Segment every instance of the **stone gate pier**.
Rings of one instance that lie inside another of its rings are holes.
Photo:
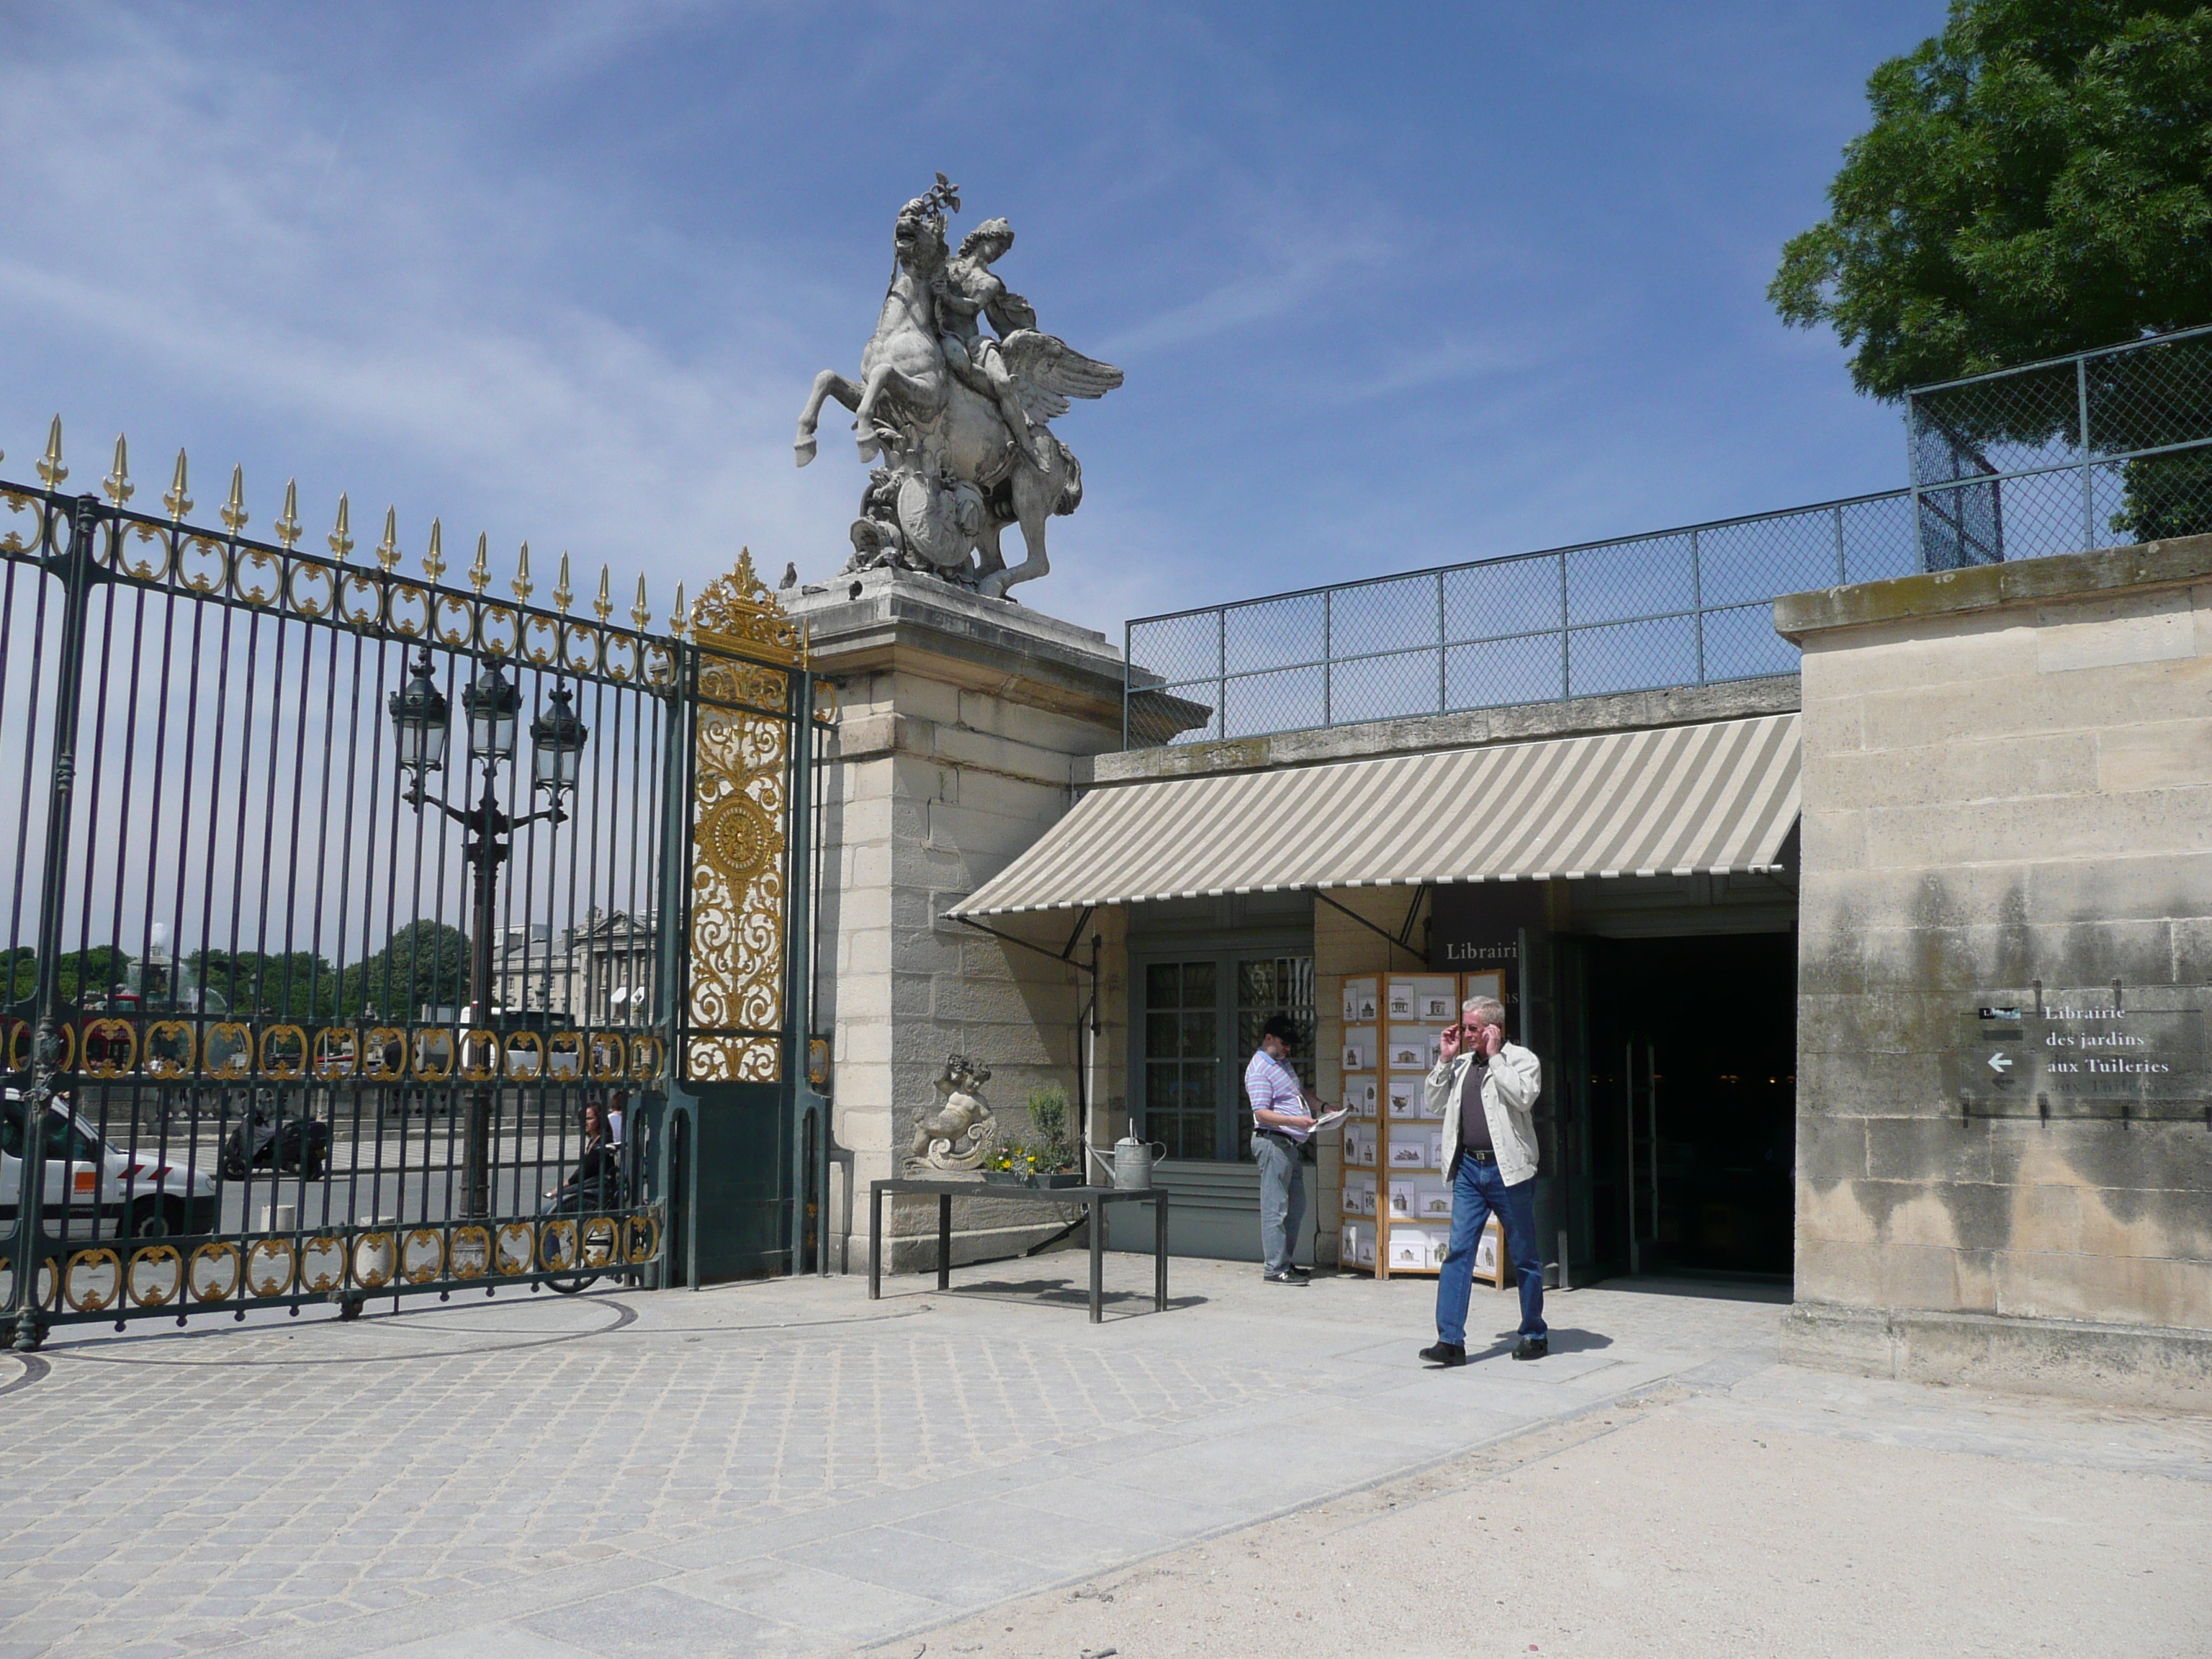
[[[817,1030],[834,1031],[830,1091],[836,1142],[856,1153],[852,1267],[865,1268],[867,1183],[902,1171],[916,1115],[935,1103],[934,1083],[951,1052],[974,1056],[993,1072],[985,1091],[1006,1138],[1030,1138],[1026,1102],[1032,1090],[1057,1084],[1071,1103],[1089,1098],[1100,1140],[1117,1139],[1126,1115],[1126,1035],[1119,910],[1102,911],[1070,939],[1071,914],[1010,921],[1002,931],[1035,943],[1028,949],[944,916],[945,909],[995,875],[1071,808],[1079,763],[1121,743],[1121,654],[1102,633],[923,577],[882,568],[785,594],[786,609],[809,633],[814,672],[836,685],[838,726],[823,771]],[[956,1206],[955,1261],[1016,1255],[1063,1230],[1035,1205],[993,1204],[979,1181],[977,1199]],[[889,1268],[913,1271],[934,1261],[934,1203],[907,1200],[889,1224]],[[1103,966],[1098,1032],[1080,1035],[1095,934]]]

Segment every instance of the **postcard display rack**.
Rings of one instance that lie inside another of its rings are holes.
[[[1502,975],[1493,971],[1458,975],[1449,974],[1347,977],[1343,983],[1343,1078],[1346,1109],[1340,1262],[1346,1268],[1367,1269],[1379,1278],[1438,1271],[1448,1247],[1452,1210],[1441,1114],[1429,1115],[1424,1082],[1439,1059],[1441,1031],[1457,1018],[1463,998],[1501,994]]]

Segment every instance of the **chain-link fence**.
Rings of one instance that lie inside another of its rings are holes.
[[[1788,592],[2212,532],[2212,326],[1913,391],[1906,398],[1912,483],[1910,489],[1626,538],[1478,562],[1135,620],[1127,625],[1124,747],[1192,743],[1621,691],[1727,681],[1796,671],[1796,650],[1771,630],[1771,602]]]
[[[1899,491],[1140,619],[1127,623],[1125,747],[1148,747],[1796,672],[1796,650],[1772,630],[1771,601],[1782,593],[1907,574],[1920,568],[1911,535],[1911,491]]]
[[[1933,570],[2032,558],[2212,531],[2212,329],[2204,327],[1917,390],[1906,396],[1913,492],[1923,568]]]

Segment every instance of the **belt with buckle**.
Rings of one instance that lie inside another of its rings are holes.
[[[1470,1148],[1462,1148],[1462,1156],[1480,1164],[1495,1164],[1497,1160],[1494,1150]]]

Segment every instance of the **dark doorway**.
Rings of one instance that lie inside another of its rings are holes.
[[[1784,933],[1589,940],[1587,976],[1595,1220],[1599,1258],[1632,1271],[1707,1273],[1788,1278],[1793,1258],[1796,968],[1794,936]]]

